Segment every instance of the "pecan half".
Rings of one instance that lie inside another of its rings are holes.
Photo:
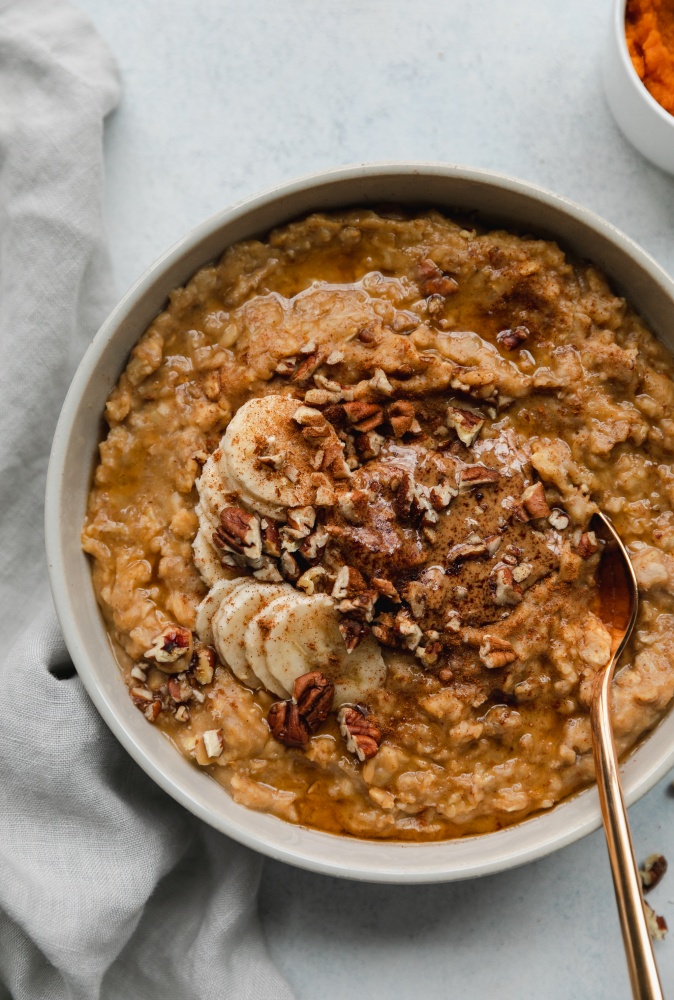
[[[309,726],[300,713],[297,705],[292,700],[273,703],[269,710],[267,719],[271,733],[276,740],[290,747],[303,747],[308,743],[310,734]]]
[[[505,329],[499,332],[496,337],[497,342],[503,346],[506,350],[513,350],[529,338],[531,332],[524,326],[519,326],[511,329]]]
[[[334,685],[319,671],[313,671],[296,678],[293,689],[293,699],[297,706],[299,713],[304,719],[311,732],[315,732],[325,720],[332,708],[334,697]]]
[[[480,486],[492,485],[499,480],[500,476],[498,471],[480,464],[466,466],[460,470],[459,477],[459,492],[463,493],[473,488]]]
[[[545,495],[543,484],[539,481],[526,488],[522,494],[521,501],[524,507],[532,518],[537,518],[548,517],[551,513],[551,509],[548,504]]]
[[[479,434],[485,422],[481,416],[471,411],[453,406],[449,406],[447,410],[446,419],[447,426],[455,430],[460,441],[468,447],[472,446]]]
[[[640,879],[644,891],[648,891],[658,885],[666,873],[668,868],[668,864],[666,858],[660,854],[652,854],[647,858],[639,870]]]
[[[249,559],[254,560],[259,559],[262,551],[260,525],[257,516],[241,508],[233,506],[227,506],[220,512],[219,527],[214,533],[213,540],[217,547],[231,550],[244,555]]]
[[[339,729],[346,741],[346,746],[348,751],[355,754],[361,762],[373,757],[377,753],[382,738],[382,734],[374,717],[368,715],[366,710],[350,706],[343,706],[338,714]]]
[[[369,626],[362,621],[349,617],[341,617],[338,626],[339,630],[343,637],[347,653],[352,652],[360,643],[370,631]]]
[[[482,663],[489,669],[497,669],[505,666],[515,661],[517,656],[512,646],[508,641],[492,635],[486,634],[479,649],[479,657]]]

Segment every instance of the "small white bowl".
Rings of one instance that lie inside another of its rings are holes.
[[[639,77],[632,62],[627,45],[625,30],[626,0],[614,0],[609,36],[604,50],[603,69],[604,88],[609,106],[618,125],[628,140],[648,159],[657,166],[670,173],[674,173],[674,118],[651,95]]]
[[[367,841],[305,829],[236,804],[219,784],[193,766],[134,708],[114,659],[93,591],[89,561],[80,547],[80,533],[101,430],[101,416],[108,393],[115,384],[136,341],[166,301],[169,293],[236,241],[264,234],[272,227],[314,210],[391,202],[434,205],[447,211],[477,211],[485,220],[555,239],[578,256],[593,260],[624,293],[666,343],[674,349],[674,283],[650,256],[615,228],[574,203],[527,184],[489,172],[438,164],[393,163],[355,166],[304,178],[270,191],[223,212],[192,231],[152,267],[127,294],[100,329],[81,362],[66,399],[56,431],[48,474],[46,505],[46,539],[51,588],[66,642],[80,677],[105,721],[134,759],[166,791],[197,816],[229,836],[272,857],[322,873],[368,881],[404,883],[456,880],[503,870],[557,850],[597,828],[602,822],[595,788],[588,789],[542,814],[495,833],[438,843],[408,844]],[[674,714],[669,714],[622,768],[627,802],[633,802],[657,782],[674,763]]]

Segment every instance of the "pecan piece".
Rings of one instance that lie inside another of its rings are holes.
[[[416,418],[415,409],[412,403],[404,400],[399,400],[389,405],[387,413],[389,421],[396,437],[401,437],[406,433],[410,432],[416,423]]]
[[[171,677],[167,683],[168,692],[171,698],[177,705],[188,701],[192,698],[193,690],[185,677]]]
[[[273,703],[269,710],[267,719],[271,733],[276,740],[290,747],[303,747],[308,743],[310,734],[309,727],[307,723],[300,713],[297,705],[292,700]]]
[[[382,407],[377,404],[360,400],[351,402],[344,403],[343,408],[349,422],[358,431],[362,433],[373,430],[383,422],[384,418],[384,412]]]
[[[405,609],[401,609],[397,614],[394,620],[393,625],[394,633],[400,637],[404,646],[413,652],[420,643],[423,633],[421,629],[411,616],[410,612]]]
[[[337,600],[342,600],[346,598],[352,598],[366,590],[366,582],[362,575],[356,568],[344,565],[338,571],[332,593],[332,596]]]
[[[569,524],[569,517],[565,512],[558,508],[554,508],[551,512],[548,518],[550,525],[557,530],[561,531],[566,529]]]
[[[304,405],[300,405],[293,415],[293,420],[301,426],[316,426],[320,427],[326,422],[323,414],[320,410]]]
[[[551,509],[546,500],[544,488],[542,482],[538,481],[525,489],[521,498],[521,502],[526,510],[532,518],[537,518],[548,517],[551,513]]]
[[[599,545],[595,533],[591,531],[589,532],[583,532],[577,546],[577,552],[583,559],[587,559],[598,551]]]
[[[494,603],[500,606],[511,605],[515,605],[521,602],[523,598],[523,593],[522,589],[514,579],[512,571],[510,567],[506,565],[502,565],[495,568],[490,579],[490,585],[492,589]]]
[[[453,294],[458,290],[458,283],[452,278],[445,274],[437,264],[430,258],[425,258],[418,263],[419,284],[420,293],[425,297],[437,295],[443,297]]]
[[[260,522],[261,544],[262,550],[265,554],[274,558],[279,558],[281,555],[281,541],[278,527],[275,522],[267,518],[263,518]]]
[[[322,359],[318,352],[307,356],[299,365],[291,377],[290,381],[294,383],[297,382],[306,381],[316,370],[322,364]]]
[[[201,685],[208,685],[212,680],[217,662],[217,658],[215,650],[212,646],[199,646],[194,653],[190,664],[190,668],[197,683]]]
[[[347,617],[341,617],[338,626],[339,630],[343,637],[347,653],[352,652],[360,643],[370,631],[368,625],[363,622],[353,618]]]
[[[247,559],[255,560],[260,558],[262,550],[261,543],[260,526],[257,516],[241,508],[233,506],[227,506],[220,512],[219,527],[214,533],[213,540],[217,547],[230,550],[244,555]]]
[[[447,410],[446,419],[446,423],[448,427],[455,430],[460,441],[468,447],[472,446],[479,434],[485,422],[481,416],[469,410],[453,406],[449,406]]]
[[[661,880],[667,872],[668,864],[666,858],[660,854],[652,854],[647,858],[639,870],[640,879],[644,891],[648,891],[658,885]]]
[[[486,634],[480,647],[478,655],[482,663],[489,669],[497,669],[505,666],[515,661],[517,656],[510,642],[492,635]]]
[[[356,755],[361,762],[375,756],[381,743],[382,735],[375,718],[367,714],[367,710],[363,710],[358,707],[343,706],[338,713],[340,731],[345,739],[347,750]]]
[[[372,620],[374,612],[374,608],[379,594],[373,589],[367,589],[358,593],[351,597],[340,600],[337,605],[337,609],[340,613],[360,619],[368,622]]]
[[[313,671],[298,677],[295,681],[293,689],[293,699],[300,714],[304,719],[310,731],[315,732],[325,720],[332,708],[334,697],[334,685],[319,671]]]
[[[280,360],[274,369],[276,373],[282,376],[289,376],[293,374],[297,361],[296,357],[288,357]]]
[[[204,749],[208,758],[218,758],[223,751],[224,747],[223,733],[221,729],[215,729],[203,732],[203,741]]]
[[[656,914],[650,904],[644,901],[644,905],[646,920],[651,937],[656,940],[663,940],[668,930],[668,926],[666,920],[663,916]]]
[[[530,331],[524,326],[519,326],[511,329],[505,329],[499,332],[496,337],[497,342],[503,346],[507,350],[514,350],[522,343],[528,339],[530,335]]]
[[[371,582],[375,589],[382,595],[388,598],[395,603],[400,603],[400,596],[397,589],[390,580],[379,577],[373,577]]]
[[[466,466],[460,470],[459,477],[459,492],[463,493],[475,487],[482,486],[492,485],[499,480],[500,476],[498,471],[480,464]]]
[[[379,455],[385,439],[375,431],[367,431],[369,432],[360,433],[355,436],[355,445],[357,452],[361,459],[366,460],[371,460]]]
[[[174,663],[183,656],[190,657],[192,652],[193,634],[189,629],[175,625],[167,628],[157,637],[152,645],[143,655],[145,659],[154,660],[159,668],[164,664],[170,664]]]

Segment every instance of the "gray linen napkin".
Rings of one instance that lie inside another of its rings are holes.
[[[256,913],[256,895],[261,863],[259,857],[202,825],[156,788],[118,745],[96,713],[71,666],[55,619],[47,581],[42,532],[44,480],[53,430],[67,385],[79,358],[111,302],[110,270],[104,243],[101,212],[103,119],[119,99],[119,85],[113,60],[87,20],[65,0],[0,0],[0,787],[0,978],[16,1000],[63,1000],[226,997],[284,1000],[292,993],[271,965],[261,940]]]

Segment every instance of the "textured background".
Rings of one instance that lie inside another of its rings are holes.
[[[492,0],[481,4],[438,0],[196,0],[79,0],[115,53],[124,75],[125,96],[107,128],[107,221],[120,294],[163,251],[201,219],[265,187],[310,171],[355,162],[386,159],[444,160],[493,169],[536,182],[591,207],[636,239],[670,271],[674,268],[674,180],[646,163],[623,139],[610,116],[601,88],[599,61],[608,30],[610,0],[571,0],[555,5],[534,0]],[[462,884],[404,888],[349,884],[267,862],[261,896],[261,911],[271,951],[302,1000],[407,997],[427,1000],[541,997],[552,1000],[628,1000],[629,991],[602,832],[553,856],[511,873]],[[658,850],[674,858],[674,803],[665,780],[630,811],[638,855]],[[652,903],[671,920],[673,938],[656,947],[665,988],[674,997],[674,871],[652,895]]]

